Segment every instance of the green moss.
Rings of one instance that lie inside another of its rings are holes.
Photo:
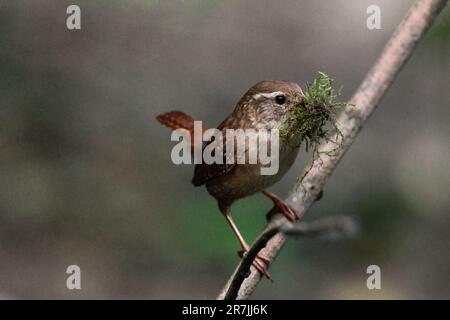
[[[340,90],[335,90],[333,86],[333,80],[323,72],[319,72],[319,76],[314,80],[312,84],[306,84],[304,92],[304,98],[295,107],[288,118],[284,121],[280,127],[280,137],[285,137],[300,144],[305,143],[306,150],[319,143],[324,139],[329,138],[330,128],[336,128],[335,123],[335,119],[336,115],[345,104],[337,102],[336,99],[340,94]],[[327,126],[329,124],[332,126]]]
[[[319,71],[317,78],[310,84],[306,84],[304,91],[304,97],[294,109],[288,118],[284,121],[280,127],[280,137],[292,142],[300,146],[304,143],[306,151],[312,148],[314,159],[320,155],[318,149],[319,144],[325,141],[336,141],[337,147],[334,151],[340,146],[342,139],[338,143],[339,137],[343,137],[336,124],[336,120],[337,114],[348,104],[336,101],[340,95],[341,89],[336,90],[334,87],[334,80],[324,73]]]

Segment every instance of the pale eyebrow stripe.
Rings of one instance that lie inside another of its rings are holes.
[[[275,91],[277,92],[265,93],[259,93],[252,96],[253,99],[257,100],[261,98],[262,97],[269,98],[273,98],[277,96],[278,95],[284,95],[284,93],[280,91]]]

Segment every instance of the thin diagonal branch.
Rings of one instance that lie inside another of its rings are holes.
[[[310,170],[306,173],[298,190],[293,190],[286,200],[298,214],[301,219],[310,207],[343,156],[355,140],[357,135],[369,117],[373,112],[416,47],[436,17],[447,4],[447,0],[416,0],[384,48],[379,57],[364,79],[360,86],[349,102],[355,108],[347,108],[338,119],[339,128],[343,136],[342,145],[332,155],[324,153],[309,166]],[[237,272],[241,266],[241,263],[231,277],[220,294],[218,298],[223,300],[229,291],[231,283],[239,287],[236,299],[247,299],[254,291],[261,278],[259,272],[250,269],[251,261],[246,270],[239,270],[245,274],[250,270],[250,274],[239,283],[232,281],[238,276]],[[279,232],[274,234],[266,244],[261,253],[273,261],[282,247],[286,240],[286,235]],[[284,218],[276,216],[269,223],[265,230],[286,222]],[[320,146],[319,151],[327,151],[336,149],[332,142]]]
[[[338,216],[334,217],[330,217],[317,220],[310,223],[299,223],[293,224],[279,219],[272,223],[270,227],[260,234],[254,242],[251,248],[244,256],[234,274],[232,280],[224,297],[224,300],[235,300],[241,285],[247,276],[253,262],[258,254],[266,245],[269,240],[278,233],[280,232],[288,236],[300,237],[301,236],[316,236],[329,233],[333,231],[337,231],[344,234],[351,234],[355,231],[355,226],[353,222],[349,217],[343,216]]]
[[[294,224],[284,224],[278,229],[287,236],[295,237],[312,236],[316,236],[327,235],[331,233],[336,232],[346,236],[351,236],[357,231],[357,227],[354,221],[350,217],[346,216],[333,216],[306,223],[302,222]]]
[[[226,300],[235,300],[237,296],[242,283],[247,276],[251,266],[257,255],[267,244],[276,234],[280,232],[280,228],[285,225],[286,222],[282,220],[277,220],[276,222],[272,223],[272,225],[262,232],[257,238],[250,249],[243,257],[240,263],[232,276],[226,292],[222,293],[224,294],[223,299]]]

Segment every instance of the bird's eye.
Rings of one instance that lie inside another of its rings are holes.
[[[275,98],[275,102],[280,105],[283,105],[286,101],[286,97],[283,95],[277,95]]]

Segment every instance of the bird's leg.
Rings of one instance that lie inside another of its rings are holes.
[[[250,250],[250,246],[246,242],[242,236],[235,223],[231,216],[231,211],[228,207],[222,211],[225,218],[231,227],[234,233],[238,239],[242,248],[242,251],[240,251],[240,256],[242,257],[244,252],[248,252]],[[256,258],[252,263],[255,268],[268,279],[271,279],[269,272],[264,264],[270,264],[271,260],[258,254]]]
[[[298,217],[294,210],[283,200],[274,194],[268,191],[262,191],[263,194],[270,198],[273,202],[275,207],[279,208],[284,216],[289,220],[289,221],[294,222],[298,220]],[[277,211],[271,210],[268,215],[266,219],[270,220],[271,216]]]

